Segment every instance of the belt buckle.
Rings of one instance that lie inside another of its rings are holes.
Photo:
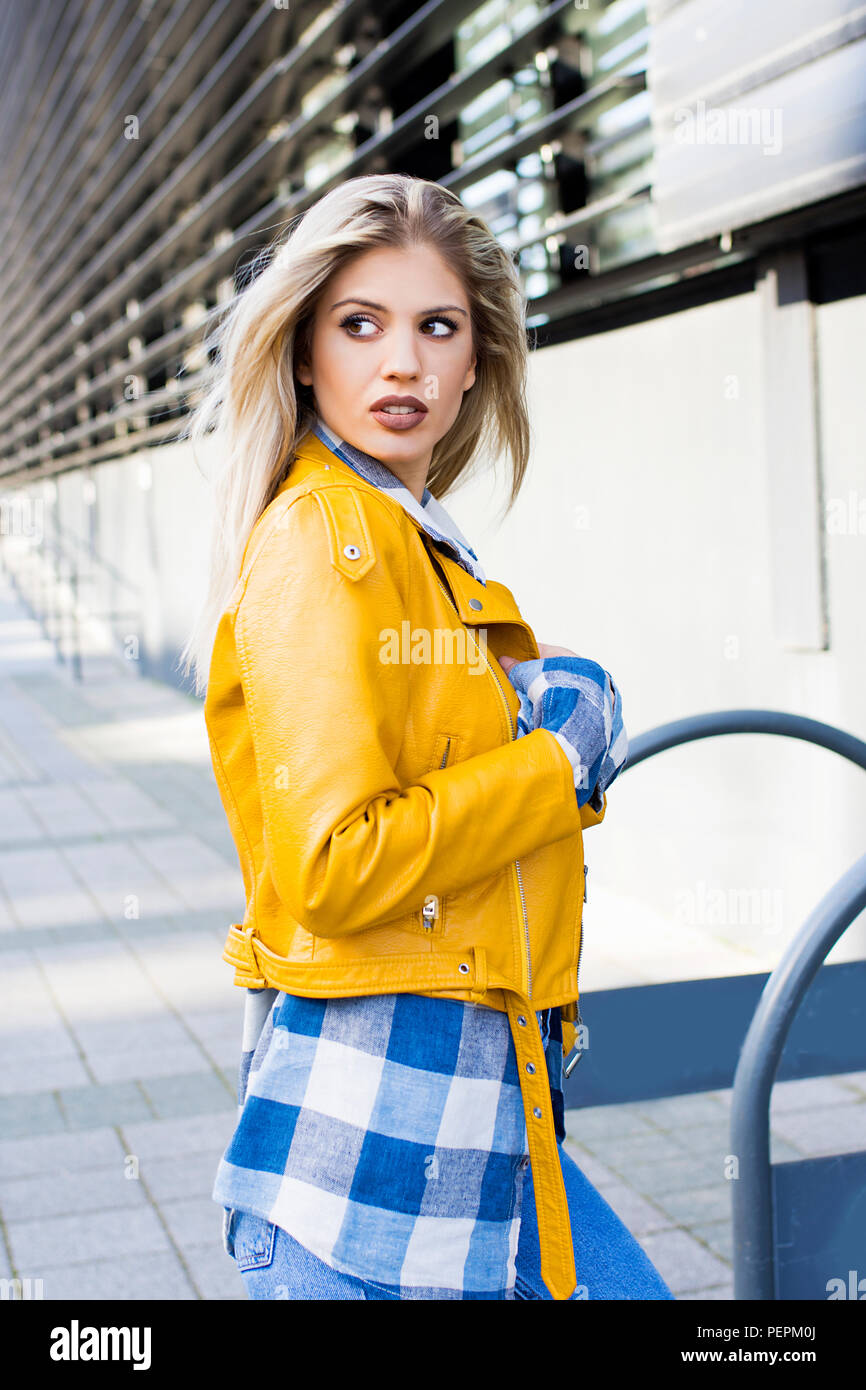
[[[584,1054],[585,1049],[581,1048],[579,1044],[580,1036],[580,1030],[583,1024],[578,1005],[576,1021],[575,1038],[575,1043],[571,1054],[569,1054],[570,1060],[566,1060],[563,1069],[563,1074],[565,1078],[569,1078],[572,1073]]]
[[[255,933],[254,924],[240,928],[244,941],[245,953],[249,958],[252,967],[245,972],[243,982],[248,988],[264,988],[268,983],[261,974],[252,943]]]
[[[570,1077],[574,1069],[582,1058],[584,1049],[579,1048],[576,1043],[572,1053],[576,1054],[572,1056],[571,1060],[566,1062],[563,1069],[563,1073],[566,1078]]]

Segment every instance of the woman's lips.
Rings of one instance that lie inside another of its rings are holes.
[[[383,410],[372,410],[371,414],[379,423],[390,429],[399,431],[413,428],[422,422],[426,417],[428,412],[424,410],[415,410],[410,413],[390,413]]]

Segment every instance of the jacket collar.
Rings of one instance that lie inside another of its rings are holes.
[[[476,554],[452,517],[426,486],[420,502],[384,463],[341,438],[316,414],[312,427],[297,446],[296,454],[333,466],[336,459],[369,483],[398,501],[413,521],[470,575],[482,585],[486,585],[485,574]],[[293,469],[280,491],[298,478],[297,469]]]
[[[537,658],[538,650],[531,627],[522,617],[513,595],[506,585],[498,581],[477,578],[467,566],[458,560],[455,544],[448,545],[433,536],[426,514],[430,503],[424,508],[395,477],[395,488],[391,495],[396,495],[396,488],[401,488],[414,506],[403,505],[412,524],[436,542],[442,569],[459,616],[466,626],[486,627],[498,624],[512,624],[504,650],[522,660]],[[325,467],[343,471],[362,486],[377,487],[367,475],[373,471],[372,466],[363,470],[336,452],[311,428],[297,444],[293,463],[288,476],[279,487],[278,495],[306,479],[312,474]],[[374,460],[378,468],[390,473],[380,461]]]

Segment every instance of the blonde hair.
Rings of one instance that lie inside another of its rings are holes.
[[[529,460],[529,422],[526,401],[527,344],[524,295],[515,264],[481,217],[467,209],[455,194],[436,182],[396,173],[351,178],[324,195],[255,258],[251,282],[237,293],[205,342],[209,355],[215,353],[201,398],[178,437],[191,439],[193,447],[213,432],[218,466],[212,481],[214,510],[207,595],[179,660],[185,675],[193,670],[196,695],[204,695],[217,626],[237,581],[246,544],[254,526],[289,472],[297,444],[316,419],[312,390],[295,379],[295,360],[309,351],[317,301],[331,275],[371,249],[426,244],[436,249],[460,278],[469,301],[477,374],[448,433],[434,447],[426,483],[436,499],[446,496],[480,449],[491,448],[495,457],[507,449],[512,464],[508,510],[516,500]]]

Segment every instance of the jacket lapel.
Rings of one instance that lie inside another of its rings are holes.
[[[435,544],[419,520],[403,508],[407,519],[420,535],[425,546],[434,556],[445,578],[450,594],[461,620],[468,626],[497,630],[488,632],[488,640],[495,655],[508,654],[523,660],[536,659],[539,654],[533,630],[522,617],[513,595],[506,585],[490,579],[481,583],[443,548]],[[280,485],[279,493],[306,480],[309,475],[327,465],[337,473],[345,473],[357,487],[376,492],[376,487],[331,451],[311,430],[299,443],[288,478]]]

